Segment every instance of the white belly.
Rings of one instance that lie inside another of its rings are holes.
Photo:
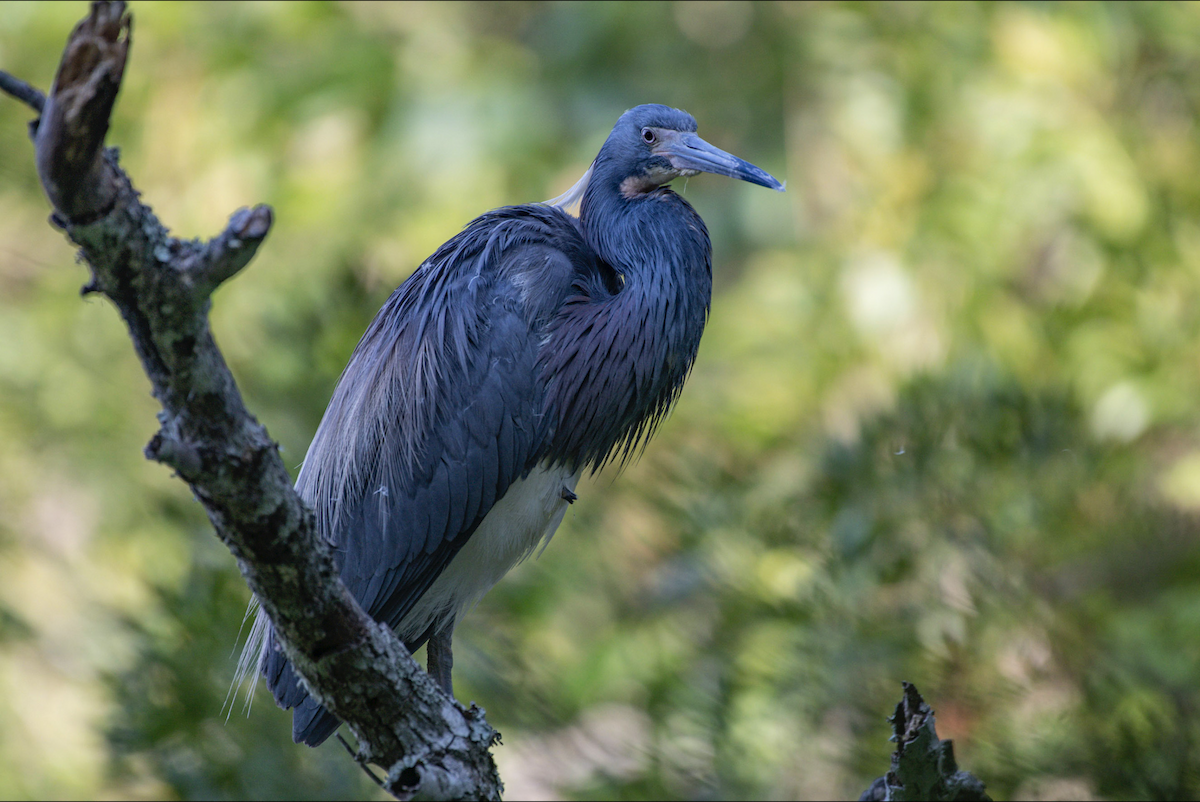
[[[525,479],[516,481],[491,509],[469,540],[402,621],[397,631],[405,639],[418,637],[435,621],[440,623],[452,615],[457,622],[465,611],[474,605],[512,568],[531,554],[540,543],[548,543],[563,519],[568,503],[563,497],[563,488],[574,492],[580,473],[569,474],[566,468],[546,468],[538,465]]]

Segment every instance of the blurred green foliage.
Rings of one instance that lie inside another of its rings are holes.
[[[692,111],[705,138],[790,181],[787,196],[706,176],[679,183],[714,235],[716,298],[695,372],[675,413],[635,467],[589,480],[550,549],[503,581],[459,627],[456,688],[505,734],[497,755],[511,798],[854,798],[888,766],[887,716],[908,679],[923,691],[962,762],[1000,798],[1198,798],[1200,790],[1200,6],[1185,4],[604,4],[160,3],[136,3],[133,52],[110,137],[147,200],[180,237],[213,235],[238,205],[272,203],[278,224],[253,266],[215,296],[213,327],[249,402],[296,468],[355,340],[387,295],[435,247],[485,209],[556,196],[581,175],[621,110],[656,101]],[[77,296],[86,275],[46,219],[20,105],[0,103],[0,797],[362,798],[373,788],[335,742],[313,751],[290,744],[288,718],[261,695],[247,718],[240,700],[223,710],[248,591],[184,485],[141,457],[157,411],[118,317],[105,303]],[[5,3],[0,9],[0,67],[45,88],[83,3]]]

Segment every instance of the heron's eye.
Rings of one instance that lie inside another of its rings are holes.
[[[645,143],[650,144],[654,144],[657,139],[655,132],[650,128],[642,128],[641,134]]]

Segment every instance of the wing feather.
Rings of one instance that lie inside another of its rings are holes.
[[[538,353],[551,317],[574,291],[577,274],[595,269],[574,223],[558,209],[540,206],[502,209],[479,218],[443,246],[391,296],[364,335],[345,370],[311,446],[296,488],[315,511],[321,533],[332,543],[343,582],[372,617],[397,627],[510,486],[535,465],[550,436]],[[336,719],[310,700],[267,628],[261,667],[279,704],[296,708],[293,738],[318,744],[336,728]],[[429,635],[410,621],[398,632],[413,649]]]

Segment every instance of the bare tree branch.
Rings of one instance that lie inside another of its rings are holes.
[[[93,2],[89,14],[71,33],[49,96],[5,74],[0,74],[0,89],[42,113],[32,128],[39,177],[55,211],[53,219],[79,248],[92,271],[84,292],[98,292],[112,300],[128,326],[132,342],[161,405],[160,428],[145,449],[146,456],[171,467],[188,483],[275,625],[288,656],[311,692],[351,727],[359,742],[359,758],[387,768],[385,788],[400,799],[498,798],[502,788],[488,749],[498,738],[477,707],[465,710],[439,690],[391,631],[368,617],[338,579],[328,546],[317,536],[312,515],[295,493],[274,441],[246,408],[209,328],[208,315],[210,293],[248,263],[271,228],[272,212],[266,205],[236,211],[223,233],[206,243],[175,239],[141,201],[112,149],[102,147],[131,46],[131,18],[122,2]]]

